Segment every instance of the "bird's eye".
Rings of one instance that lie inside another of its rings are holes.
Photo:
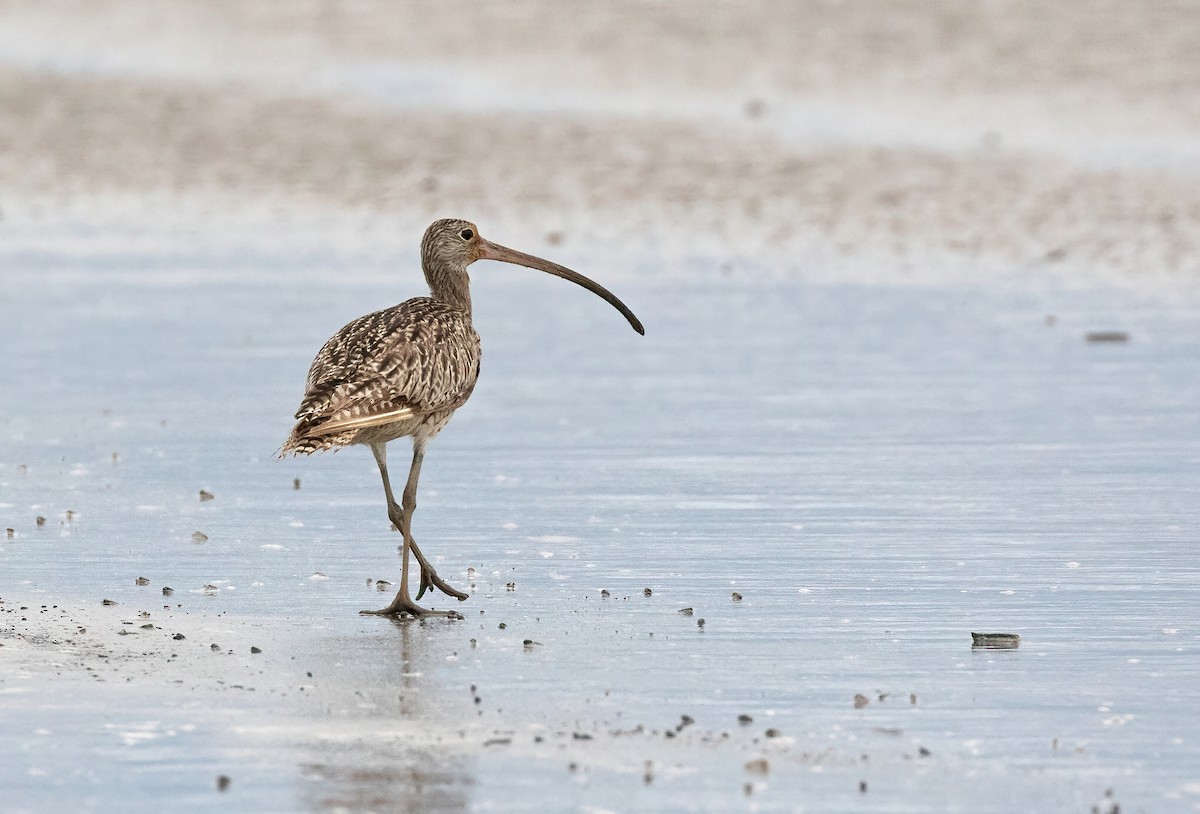
[[[474,236],[474,232],[470,229],[463,229],[459,234],[460,238],[461,238],[465,241],[470,241]]]

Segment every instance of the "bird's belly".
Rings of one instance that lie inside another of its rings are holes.
[[[415,418],[406,419],[388,424],[359,430],[351,443],[356,444],[368,444],[385,443],[402,437],[416,436],[424,440],[432,439],[446,426],[453,414],[454,410],[445,410]]]

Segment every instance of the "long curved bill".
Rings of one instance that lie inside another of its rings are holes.
[[[580,274],[567,268],[541,258],[511,249],[479,238],[478,247],[479,259],[491,259],[539,270],[572,282],[592,292],[606,301],[622,314],[638,334],[645,335],[643,325],[627,306],[618,298],[603,286]]]

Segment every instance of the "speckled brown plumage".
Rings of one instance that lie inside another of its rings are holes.
[[[428,440],[444,427],[452,412],[466,402],[474,388],[480,369],[481,345],[467,312],[424,296],[359,318],[344,327],[326,342],[310,367],[304,396],[296,415],[297,423],[283,447],[282,454],[307,454],[353,444],[384,442],[419,433]]]

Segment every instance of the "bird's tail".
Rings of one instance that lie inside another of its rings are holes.
[[[308,421],[300,420],[276,453],[278,458],[283,459],[290,456],[309,455],[314,453],[327,451],[331,449],[335,450],[352,442],[356,431],[352,430],[327,434],[317,434],[313,432],[314,428]]]

